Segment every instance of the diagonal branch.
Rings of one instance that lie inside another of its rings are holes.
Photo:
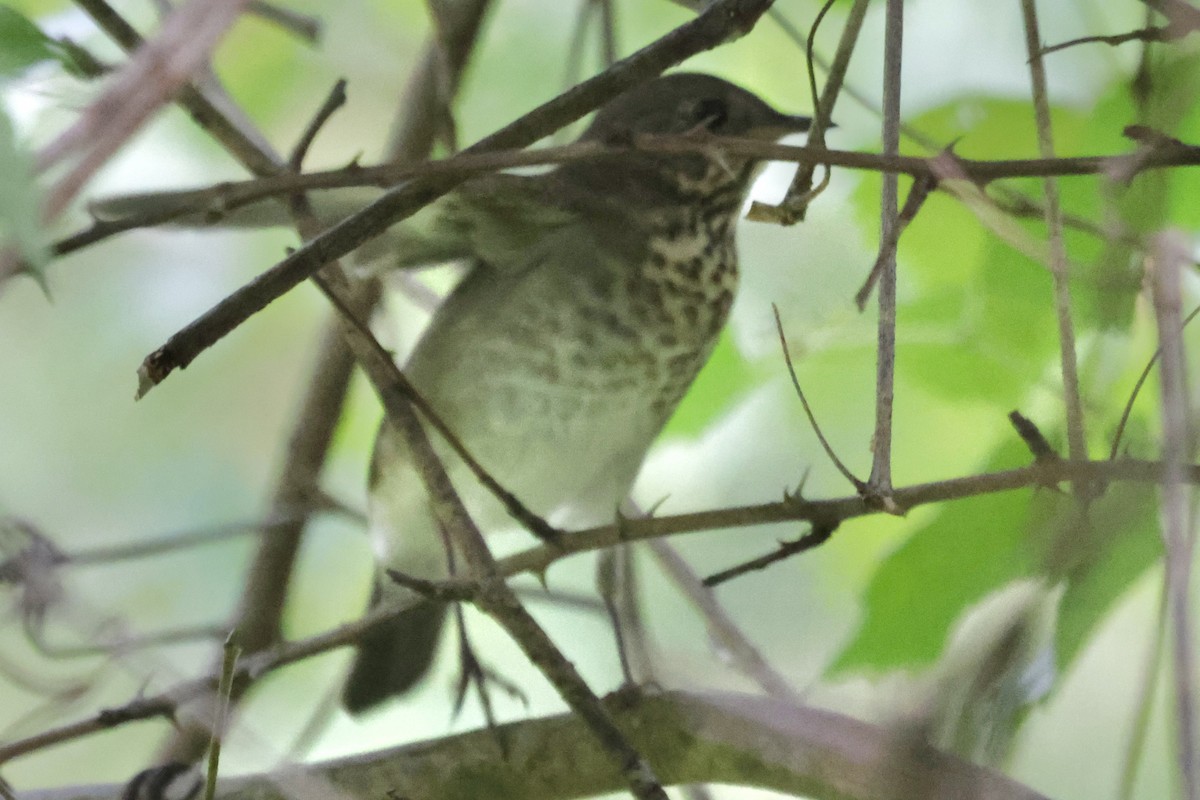
[[[348,343],[382,399],[388,422],[404,437],[425,487],[439,525],[448,532],[454,548],[464,556],[476,588],[472,598],[473,604],[500,624],[582,720],[638,800],[668,800],[660,782],[645,757],[635,749],[579,673],[520,602],[503,577],[481,533],[463,505],[420,422],[401,381],[395,380],[396,367],[387,353],[358,320],[354,319],[341,296],[341,288],[317,275],[318,284],[343,315]]]
[[[173,370],[186,367],[195,357],[254,314],[335,259],[346,254],[400,220],[454,188],[463,178],[417,180],[394,188],[366,208],[335,225],[235,292],[171,337],[163,346],[145,358],[139,370],[139,398],[167,377]],[[589,80],[537,108],[464,151],[470,153],[528,145],[547,134],[579,118],[622,91],[653,76],[695,54],[718,46],[747,33],[771,4],[771,0],[716,0],[695,18]]]
[[[261,538],[247,575],[234,625],[239,631],[239,642],[248,654],[276,646],[281,639],[282,618],[292,574],[310,515],[295,515],[295,508],[308,509],[319,492],[319,479],[342,414],[354,367],[354,358],[343,337],[337,317],[325,324],[309,381],[292,427],[272,499],[270,519],[289,513],[293,518]],[[446,49],[444,59],[420,69],[410,79],[400,102],[408,118],[426,121],[435,118],[434,109],[445,99],[428,88],[432,83],[456,89],[490,0],[473,0],[457,4],[452,24],[442,30]],[[435,132],[429,124],[414,123],[403,126],[392,139],[392,155],[399,162],[417,161],[427,156],[432,148]],[[203,726],[180,726],[164,750],[166,760],[192,761],[201,752],[207,738]],[[352,312],[366,318],[378,301],[381,289],[376,282],[358,283],[349,290]],[[331,104],[326,104],[297,146],[294,159],[299,161]],[[234,703],[249,689],[251,680],[234,682]],[[270,153],[262,153],[262,158],[279,160]],[[439,69],[449,70],[449,76],[440,76]],[[256,137],[245,137],[251,144]]]

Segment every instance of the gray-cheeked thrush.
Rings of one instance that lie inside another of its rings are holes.
[[[739,275],[734,230],[756,163],[722,153],[718,143],[707,152],[675,155],[630,151],[565,164],[537,176],[495,174],[471,179],[421,213],[424,225],[387,254],[398,267],[462,259],[470,270],[432,319],[405,368],[408,377],[484,468],[534,512],[580,525],[610,522],[629,491],[647,451],[709,356],[728,315]],[[625,141],[636,133],[683,133],[702,128],[714,134],[769,139],[807,130],[808,118],[780,114],[753,94],[708,74],[678,73],[648,81],[604,105],[580,140]],[[370,473],[370,529],[379,569],[373,602],[395,601],[408,593],[386,577],[387,568],[430,579],[448,575],[443,539],[403,440],[385,421],[377,438]],[[348,710],[360,712],[410,688],[427,670],[437,643],[445,608],[426,601],[370,634],[360,644],[343,696]],[[504,524],[504,512],[444,444],[437,443],[455,486],[482,530]]]

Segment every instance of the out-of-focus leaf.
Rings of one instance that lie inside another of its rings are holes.
[[[55,43],[48,37],[31,21],[26,17],[7,5],[0,5],[0,78],[10,77],[39,62],[58,58]]]
[[[1059,672],[1064,674],[1114,602],[1162,555],[1155,519],[1155,491],[1149,486],[1115,484],[1083,511],[1071,494],[1046,490],[1009,492],[958,502],[947,507],[934,521],[917,532],[880,566],[867,591],[866,619],[857,634],[835,662],[833,669],[918,667],[933,662],[941,652],[953,625],[971,605],[1014,579],[1039,576],[1050,584],[1064,583],[1055,642]],[[986,470],[1000,469],[1020,463],[1026,456],[1020,443],[1009,443],[999,449]]]
[[[1056,639],[1056,654],[1061,673],[1066,671],[1087,641],[1090,634],[1124,592],[1162,556],[1162,541],[1158,530],[1154,487],[1147,485],[1117,484],[1108,488],[1105,494],[1091,506],[1084,525],[1063,525],[1062,515],[1055,515],[1048,519],[1050,532],[1052,568],[1061,569],[1066,579],[1066,588],[1061,601]]]
[[[1044,373],[1044,365],[1053,352],[1055,328],[1049,275],[1043,268],[1005,244],[991,238],[985,242],[974,266],[958,285],[943,285],[939,290],[926,292],[903,304],[899,313],[909,335],[902,337],[898,357],[909,377],[920,381],[927,389],[948,398],[987,400],[1005,408],[1019,402]]]
[[[868,668],[881,669],[917,666],[932,662],[940,653],[952,624],[970,604],[1015,578],[1030,574],[1034,567],[1036,551],[1029,540],[1027,521],[1029,499],[1033,492],[1027,490],[986,495],[949,504],[932,522],[917,532],[881,564],[865,593],[866,616],[858,632],[833,664],[832,671]],[[1028,461],[1028,454],[1020,442],[1008,442],[997,451],[982,472],[1013,467]]]
[[[1104,186],[1113,199],[1111,218],[1135,237],[1150,234],[1168,225],[1195,225],[1200,220],[1195,199],[1200,189],[1200,177],[1191,169],[1143,171],[1128,184],[1109,182]],[[1200,88],[1200,55],[1186,51],[1171,51],[1155,62],[1146,103],[1141,111],[1115,100],[1105,107],[1129,114],[1125,120],[1112,119],[1112,127],[1123,129],[1125,125],[1139,123],[1171,136],[1200,134],[1200,109],[1195,101]],[[1099,285],[1118,289],[1096,295],[1099,317],[1117,327],[1124,326],[1132,313],[1132,301],[1140,284],[1142,266],[1140,254],[1131,243],[1117,240],[1107,249],[1097,265]]]

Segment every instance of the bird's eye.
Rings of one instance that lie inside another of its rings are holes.
[[[702,125],[710,130],[716,130],[722,127],[728,119],[728,109],[726,103],[720,98],[713,97],[699,100],[695,105],[693,112],[695,124]]]

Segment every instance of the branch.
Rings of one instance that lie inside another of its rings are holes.
[[[326,322],[303,400],[294,421],[271,501],[272,518],[309,505],[319,492],[320,475],[342,415],[355,361],[343,338],[338,318]],[[261,539],[247,573],[234,626],[238,631],[240,644],[250,654],[279,644],[284,609],[292,572],[309,519],[307,512],[272,531],[273,535]],[[410,78],[400,103],[406,118],[429,119],[445,99],[430,89],[436,85],[456,89],[490,0],[473,0],[456,4],[450,22],[441,32],[448,41],[445,58],[424,65]],[[403,126],[393,138],[390,153],[400,163],[415,161],[428,156],[433,144],[433,132],[428,126],[418,124]],[[202,719],[199,725],[180,725],[164,750],[166,759],[190,762],[198,756],[208,736]],[[335,92],[320,110],[292,152],[291,166],[298,171],[309,144],[339,102],[340,92]],[[356,284],[349,292],[352,313],[368,318],[380,295],[380,287],[374,282]],[[234,682],[233,703],[249,690],[253,677],[249,674]],[[275,154],[263,150],[260,157],[277,162]],[[244,137],[253,153],[256,135]]]
[[[1080,395],[1075,336],[1070,291],[1070,272],[1063,235],[1063,223],[1057,182],[1050,177],[1044,180],[1045,220],[1048,231],[1051,270],[1053,278],[1054,303],[1059,332],[1060,369],[1063,382],[1063,401],[1066,412],[1069,458],[1086,459],[1087,445],[1082,399]],[[1022,0],[1021,4],[1025,30],[1040,154],[1044,158],[1053,158],[1055,153],[1045,70],[1035,0]],[[1091,494],[1087,487],[1077,486],[1077,491],[1083,499]]]
[[[821,8],[804,43],[808,66],[809,89],[813,96],[814,108],[813,117],[806,141],[811,145],[824,146],[826,129],[831,126],[833,110],[842,89],[845,77],[868,7],[868,0],[856,0],[848,13],[833,61],[828,68],[826,82],[818,100],[813,65],[816,61],[814,49],[817,28],[833,4],[831,0]],[[802,220],[809,201],[831,178],[827,171],[820,187],[814,190],[812,185],[816,162],[802,164],[794,176],[782,203],[774,207],[756,201],[750,208],[750,218],[761,221],[775,221],[787,225]],[[773,9],[772,17],[787,29],[788,25],[778,11]]]
[[[1152,256],[1148,266],[1161,350],[1160,369],[1160,397],[1164,462],[1161,516],[1166,553],[1165,578],[1174,671],[1177,754],[1183,797],[1192,800],[1200,799],[1200,765],[1197,760],[1196,679],[1195,641],[1192,626],[1190,586],[1195,545],[1192,499],[1187,487],[1186,460],[1195,449],[1188,388],[1187,360],[1182,331],[1182,276],[1192,260],[1189,238],[1179,230],[1167,230],[1155,236]]]
[[[170,101],[180,87],[186,84],[193,72],[207,61],[209,55],[239,15],[248,0],[193,0],[171,13],[157,37],[141,46],[126,65],[110,79],[108,86],[79,116],[75,123],[44,148],[38,155],[37,168],[43,172],[57,164],[72,160],[69,170],[47,191],[43,215],[48,220],[57,217],[83,185],[154,112]]]
[[[469,566],[475,590],[471,602],[501,625],[531,661],[551,683],[568,706],[584,721],[595,741],[638,800],[669,800],[648,760],[634,748],[575,668],[520,602],[499,571],[480,531],[466,510],[420,422],[404,381],[389,354],[380,346],[360,320],[351,315],[334,283],[315,275],[319,286],[344,317],[347,341],[383,402],[388,423],[403,437],[424,484],[435,518]]]
[[[877,501],[891,508],[892,476],[891,472],[892,422],[894,398],[896,335],[896,258],[894,242],[898,239],[900,226],[898,204],[898,176],[892,172],[883,176],[881,192],[881,223],[878,289],[877,356],[875,410],[875,422],[871,445],[873,460],[868,486]],[[884,40],[882,146],[885,155],[897,155],[899,148],[904,1],[900,0],[886,0]]]
[[[948,800],[969,797],[979,800],[1046,800],[1043,795],[1004,776],[932,748],[917,749],[888,729],[823,710],[745,695],[672,692],[631,702],[623,697],[612,697],[604,703],[631,740],[669,776],[672,784],[717,783],[751,786],[818,800]],[[567,714],[507,724],[498,730],[509,745],[509,757],[501,756],[491,732],[481,730],[338,760],[292,768],[283,776],[256,775],[219,781],[217,797],[221,800],[290,800],[282,787],[308,778],[350,797],[436,797],[445,800],[472,800],[485,794],[490,800],[558,800],[616,792],[623,788],[617,771],[593,743],[590,730],[574,715]],[[22,793],[22,800],[118,800],[122,787],[115,785]]]
[[[553,544],[541,544],[497,561],[496,575],[508,577],[527,572],[542,577],[553,563],[568,556],[637,541],[688,533],[773,523],[803,521],[827,525],[884,512],[868,499],[857,495],[820,500],[789,498],[779,502],[676,515],[622,520],[620,524],[573,532]],[[1102,484],[1119,481],[1156,484],[1162,482],[1164,466],[1161,462],[1127,459],[1080,462],[1047,459],[1021,468],[914,485],[893,490],[895,505],[906,511],[925,505],[1015,490],[1042,488],[1066,481]],[[68,724],[34,737],[0,746],[0,764],[47,746],[110,728],[117,724],[162,715],[170,716],[177,705],[215,690],[215,678],[207,677],[180,684],[154,697],[140,697],[120,709],[104,711],[91,718]],[[257,678],[271,671],[356,642],[370,630],[389,621],[420,600],[416,600],[373,608],[358,620],[314,636],[242,658],[236,679]],[[1183,465],[1182,479],[1191,485],[1200,485],[1200,464]]]

